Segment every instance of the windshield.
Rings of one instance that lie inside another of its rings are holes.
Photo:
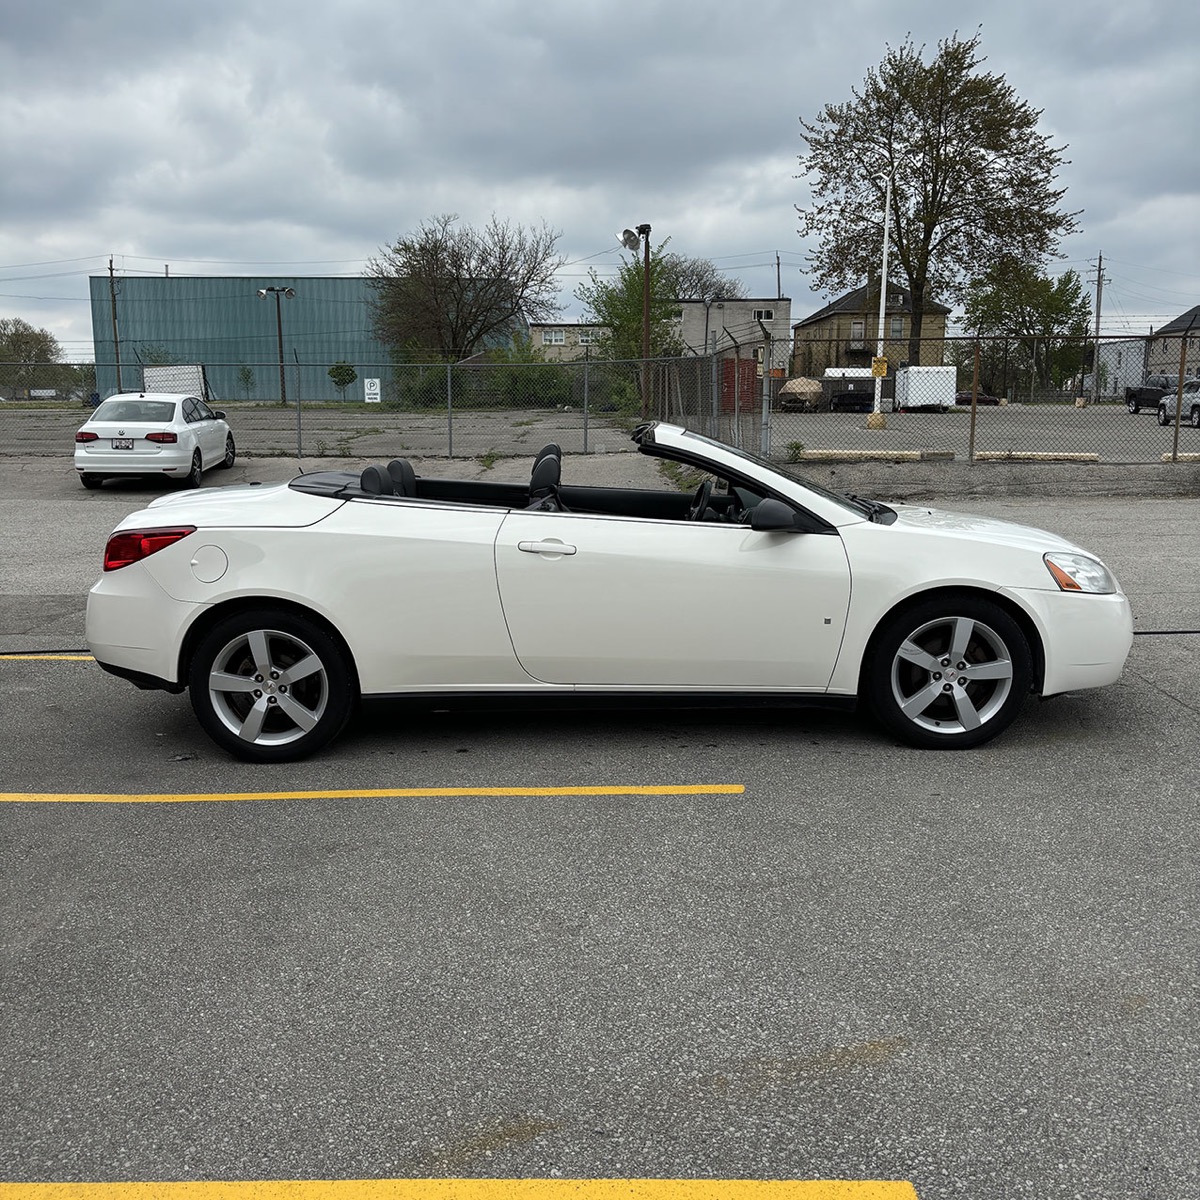
[[[833,492],[785,464],[770,460],[688,430],[684,435],[688,439],[719,449],[793,480],[817,494],[860,516],[864,514],[871,515],[875,507],[874,502],[863,501],[845,494]]]

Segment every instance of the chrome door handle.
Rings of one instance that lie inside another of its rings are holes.
[[[518,542],[518,549],[523,552],[536,554],[557,555],[573,555],[577,552],[575,546],[552,540],[545,541],[524,541]]]

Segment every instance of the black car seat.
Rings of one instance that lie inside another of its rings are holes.
[[[535,456],[533,463],[534,468],[544,458],[551,455],[555,456],[561,460],[562,454],[561,447],[555,443],[550,443],[543,447]]]
[[[387,472],[391,480],[394,492],[397,496],[412,497],[416,496],[416,474],[409,460],[394,459],[387,464]]]
[[[536,459],[532,470],[529,491],[529,509],[544,511],[565,511],[561,502],[559,491],[561,475],[561,458],[551,451]]]

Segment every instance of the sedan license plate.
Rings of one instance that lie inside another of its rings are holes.
[[[112,448],[115,450],[133,450],[133,439],[129,438],[112,438]]]

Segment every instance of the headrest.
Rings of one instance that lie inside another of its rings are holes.
[[[372,465],[364,469],[360,478],[360,487],[366,493],[372,495],[393,495],[394,491],[391,477],[387,471],[377,466]]]
[[[545,457],[553,455],[561,460],[562,454],[561,447],[555,443],[550,443],[543,447],[535,456],[533,465],[535,466]]]
[[[394,459],[387,464],[387,472],[392,483],[395,494],[399,496],[411,497],[416,495],[416,474],[408,460]]]
[[[555,455],[549,454],[536,462],[531,473],[530,489],[531,497],[555,489],[559,485],[561,474],[561,460]]]

